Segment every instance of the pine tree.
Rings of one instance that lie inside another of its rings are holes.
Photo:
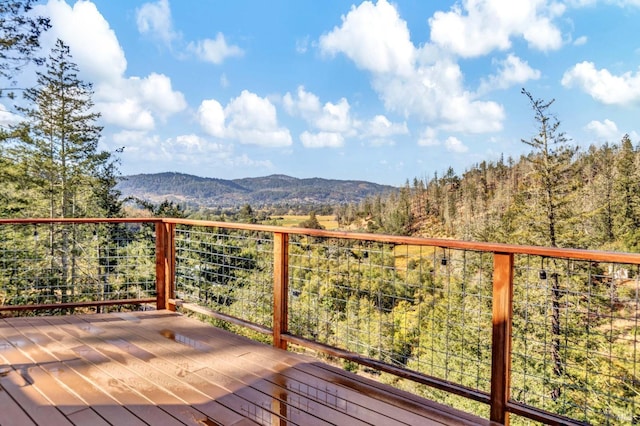
[[[616,178],[614,184],[617,194],[616,206],[617,214],[614,219],[615,227],[618,233],[617,238],[624,243],[625,249],[636,252],[640,250],[640,212],[640,185],[638,182],[638,175],[636,167],[636,153],[628,135],[624,135],[621,144],[621,148],[616,165]]]
[[[101,180],[100,175],[110,168],[109,163],[112,159],[110,154],[98,151],[97,145],[102,128],[96,124],[99,114],[92,111],[92,86],[78,79],[78,68],[71,60],[70,48],[58,39],[46,63],[46,72],[38,72],[38,85],[25,91],[24,98],[31,103],[25,107],[18,108],[27,120],[15,128],[13,134],[15,143],[12,151],[16,162],[24,164],[27,178],[32,187],[39,188],[46,196],[47,211],[30,211],[32,215],[67,218],[107,213],[96,208],[95,196],[99,193],[105,193],[104,188],[100,189],[100,183],[113,187],[115,183],[113,179]]]
[[[28,104],[18,108],[26,120],[12,129],[8,149],[12,162],[23,169],[18,184],[23,192],[31,195],[31,201],[21,213],[27,216],[61,218],[96,216],[119,216],[120,205],[117,193],[114,189],[116,182],[116,165],[110,153],[98,151],[98,141],[103,128],[95,124],[100,115],[93,111],[92,85],[79,80],[77,65],[72,62],[69,47],[58,39],[47,60],[45,71],[37,73],[37,86],[24,91],[24,97]],[[75,292],[78,264],[76,247],[85,237],[76,226],[55,226],[51,224],[46,248],[50,251],[50,268],[56,271],[60,279],[60,290],[63,303]]]
[[[539,126],[538,134],[530,140],[522,140],[522,142],[532,147],[534,151],[528,158],[532,165],[532,185],[530,186],[531,198],[534,202],[532,212],[536,216],[541,209],[544,220],[539,224],[538,219],[528,222],[538,234],[539,244],[558,248],[560,242],[564,243],[566,239],[564,230],[572,215],[570,210],[569,195],[572,189],[573,165],[572,160],[578,149],[569,145],[564,133],[559,131],[560,123],[548,110],[555,100],[547,102],[535,98],[523,88],[522,93],[528,98],[534,111],[534,117]],[[551,282],[551,297],[552,305],[551,332],[552,336],[551,349],[554,376],[559,377],[564,374],[564,365],[561,352],[560,308],[562,295],[558,273],[553,273],[550,278]],[[551,397],[554,401],[560,397],[562,391],[558,386],[551,391]]]

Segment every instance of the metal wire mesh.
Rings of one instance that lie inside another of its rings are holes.
[[[29,305],[134,299],[155,297],[155,241],[151,228],[135,224],[64,223],[60,224],[20,225],[4,225],[0,227],[0,305]]]
[[[640,422],[640,382],[638,367],[639,357],[640,279],[637,266],[557,259],[550,259],[531,256],[520,256],[517,262],[514,289],[514,315],[512,367],[512,398],[519,402],[593,424],[635,424]]]
[[[289,256],[290,290],[289,329],[294,334],[387,363],[487,392],[490,388],[491,354],[491,290],[492,254],[360,241],[310,237],[292,237]]]
[[[272,327],[273,319],[273,237],[271,233],[233,230],[219,228],[179,225],[176,230],[176,297],[189,302],[195,302],[219,312],[267,327]]]

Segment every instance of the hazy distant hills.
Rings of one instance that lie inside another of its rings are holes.
[[[264,177],[246,178],[230,180],[198,177],[192,175],[170,172],[154,174],[140,174],[123,177],[117,187],[125,197],[130,196],[157,203],[167,200],[185,204],[196,207],[234,207],[249,204],[254,207],[282,205],[335,205],[343,203],[358,202],[366,197],[398,190],[394,187],[363,181],[312,178],[300,179],[284,175],[272,175]]]

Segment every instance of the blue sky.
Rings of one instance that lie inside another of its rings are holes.
[[[521,139],[530,139],[537,131],[530,105],[520,91],[523,86],[537,98],[556,99],[553,109],[571,141],[582,146],[619,141],[626,132],[638,144],[640,109],[640,39],[637,28],[640,21],[640,0],[535,0],[397,1],[287,0],[151,0],[105,0],[79,1],[47,0],[39,3],[37,13],[51,17],[52,29],[42,37],[46,52],[58,37],[67,43],[84,80],[94,84],[94,100],[104,128],[101,144],[108,150],[123,147],[121,172],[127,174],[173,171],[226,179],[277,174],[305,177],[365,180],[401,186],[408,179],[430,177],[452,166],[458,174],[481,161],[518,156],[529,151]],[[14,119],[5,111],[0,121]]]

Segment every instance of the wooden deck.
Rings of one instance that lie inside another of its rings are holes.
[[[190,318],[166,311],[134,313],[0,319],[0,425],[145,425],[247,425],[251,424],[342,425],[489,425],[488,421],[474,417],[324,364],[312,358],[291,353],[245,339]]]

